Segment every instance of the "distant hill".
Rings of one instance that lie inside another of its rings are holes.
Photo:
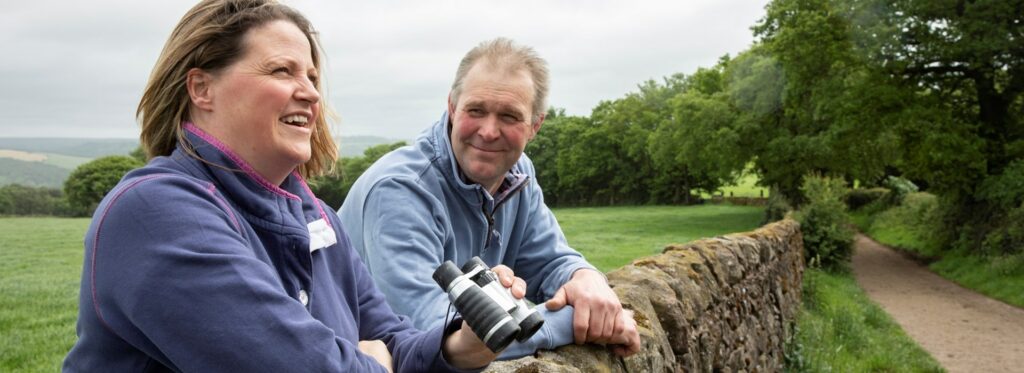
[[[15,183],[34,186],[62,187],[64,181],[73,169],[79,165],[93,159],[109,155],[127,155],[140,145],[136,139],[87,139],[65,138],[0,138],[0,185]],[[343,136],[335,141],[340,144],[341,157],[361,156],[364,150],[374,145],[395,143],[401,140],[375,136]]]
[[[0,138],[0,149],[7,149],[35,153],[47,153],[92,159],[108,155],[127,155],[139,145],[138,139],[87,139],[65,138]],[[341,156],[347,157],[362,155],[364,150],[372,146],[382,144],[390,144],[401,140],[377,136],[342,136],[335,139],[340,145]]]
[[[395,139],[376,136],[342,136],[339,138],[335,138],[336,143],[340,143],[340,156],[345,157],[362,156],[364,151],[368,148],[376,145],[385,144],[390,144],[404,140]],[[411,141],[405,140],[408,144]]]
[[[139,145],[138,139],[93,139],[71,138],[0,138],[0,149],[7,149],[38,153],[51,153],[92,159],[108,155],[127,155]]]
[[[0,185],[15,184],[15,183],[29,186],[62,188],[64,181],[72,170],[40,162],[18,160],[7,158],[0,158]]]

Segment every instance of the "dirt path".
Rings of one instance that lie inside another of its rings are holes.
[[[1024,372],[1024,310],[1007,305],[961,287],[931,272],[925,267],[858,233],[855,238],[854,273],[859,284],[875,302],[879,303],[902,327],[914,339],[950,372]]]

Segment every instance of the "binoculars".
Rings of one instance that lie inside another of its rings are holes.
[[[473,331],[491,351],[497,353],[509,345],[513,339],[523,342],[530,338],[544,323],[543,317],[521,299],[514,299],[510,290],[502,285],[493,271],[478,257],[474,257],[463,265],[461,271],[452,261],[445,261],[433,272],[433,278],[441,288],[445,290],[452,302]]]

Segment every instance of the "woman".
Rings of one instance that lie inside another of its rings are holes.
[[[169,39],[152,74],[139,107],[143,145],[153,159],[146,167],[130,172],[99,206],[86,237],[77,331],[79,339],[64,362],[64,371],[361,371],[432,371],[483,368],[495,357],[460,320],[446,328],[421,333],[391,311],[351,247],[335,214],[312,194],[302,177],[320,174],[337,156],[324,116],[325,106],[319,94],[320,53],[314,30],[302,14],[270,0],[210,0],[199,3],[183,17]]]

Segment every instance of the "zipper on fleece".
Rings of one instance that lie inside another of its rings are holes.
[[[529,183],[529,176],[526,176],[520,183],[513,185],[511,189],[505,190],[502,194],[505,196],[496,202],[491,212],[487,211],[485,203],[481,203],[481,210],[487,222],[487,229],[480,256],[481,256],[482,258],[488,247],[488,243],[492,237],[492,233],[494,229],[494,221],[493,213],[495,212],[508,200],[523,189]],[[484,200],[487,198],[483,195],[484,191],[481,187],[479,191],[481,199]]]

